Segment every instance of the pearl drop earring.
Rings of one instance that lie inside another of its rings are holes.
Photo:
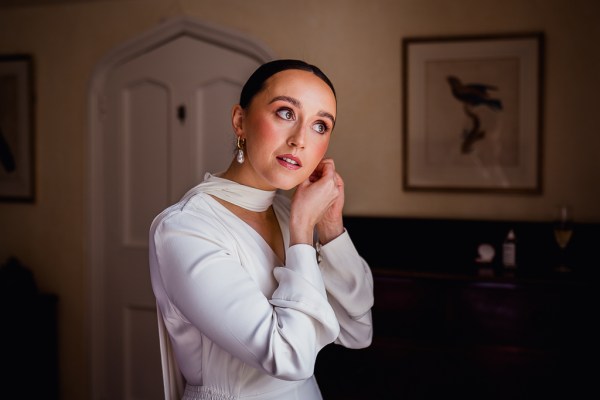
[[[241,164],[245,161],[244,154],[243,148],[245,144],[245,139],[238,137],[237,140],[237,149],[236,161],[240,164]]]

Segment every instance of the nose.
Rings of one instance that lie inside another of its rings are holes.
[[[292,132],[291,132],[287,142],[290,147],[304,148],[305,144],[305,133],[303,127],[299,126],[297,126],[293,128]]]

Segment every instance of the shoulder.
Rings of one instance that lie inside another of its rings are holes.
[[[222,230],[217,211],[215,209],[216,202],[208,194],[202,193],[188,194],[182,200],[170,206],[157,215],[152,222],[150,229],[150,233],[154,236],[174,231],[183,232],[188,231],[203,232],[206,234],[212,234],[217,233]]]

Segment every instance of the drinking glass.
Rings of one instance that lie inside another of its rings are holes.
[[[559,272],[568,272],[572,270],[567,266],[566,259],[566,249],[571,239],[573,232],[573,215],[571,206],[564,204],[560,204],[556,208],[553,226],[555,239],[560,249],[559,259],[559,263],[556,269]]]

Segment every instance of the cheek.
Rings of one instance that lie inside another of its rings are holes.
[[[319,154],[320,155],[319,160],[324,156],[328,148],[329,143],[329,139],[325,139],[327,140],[318,141],[315,145],[315,153]]]
[[[311,151],[306,154],[310,154],[310,163],[312,164],[310,169],[314,169],[324,157],[327,151],[329,143],[329,139],[325,140],[317,140],[311,143]],[[308,158],[305,158],[305,161],[308,161]]]
[[[254,125],[254,135],[260,142],[265,143],[276,143],[279,136],[278,132],[273,123],[265,119],[261,119],[256,121]]]

